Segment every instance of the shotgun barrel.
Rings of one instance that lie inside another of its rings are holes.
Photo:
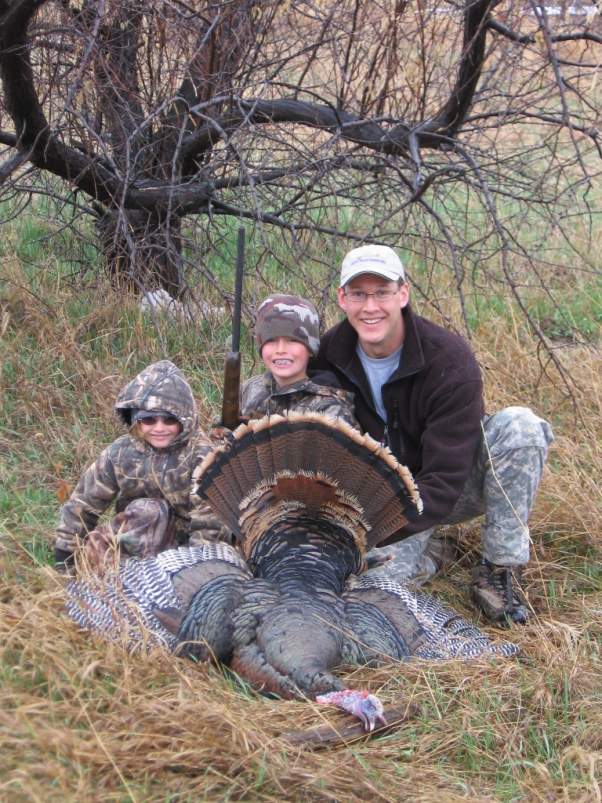
[[[238,231],[234,303],[232,326],[232,338],[231,351],[226,355],[224,371],[224,384],[221,422],[222,426],[233,429],[240,423],[240,381],[241,365],[240,340],[242,305],[242,292],[244,268],[245,234],[245,229],[241,226]]]

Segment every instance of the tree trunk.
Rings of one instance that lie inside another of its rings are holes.
[[[174,298],[181,298],[185,290],[185,285],[182,268],[180,221],[179,217],[141,210],[122,210],[110,210],[99,219],[97,226],[106,267],[114,284],[138,294],[148,290],[163,288]]]

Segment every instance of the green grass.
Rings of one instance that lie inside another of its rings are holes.
[[[538,301],[533,306],[532,313],[546,335],[553,340],[566,340],[581,339],[586,341],[595,342],[599,340],[602,323],[602,280],[598,279],[582,286],[575,290],[562,294],[560,302],[556,303],[548,299]]]

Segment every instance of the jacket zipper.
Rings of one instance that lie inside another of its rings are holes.
[[[393,399],[392,423],[389,427],[389,415],[387,417],[380,443],[383,446],[387,447],[396,455],[398,460],[402,460],[403,444],[400,431],[400,418],[399,403],[397,399]],[[356,377],[348,372],[345,367],[335,363],[338,369],[354,386],[361,394],[368,407],[379,417],[370,390],[367,396],[362,386]],[[399,448],[399,453],[398,455],[392,445],[392,439],[396,436],[391,434],[390,430],[396,431]],[[391,376],[384,386],[390,381]],[[385,411],[387,409],[385,404]]]
[[[398,460],[402,461],[403,445],[400,428],[400,420],[399,403],[397,399],[394,399],[391,417],[391,423],[389,427],[389,415],[387,421],[383,434],[382,445],[386,446],[396,455]],[[395,441],[399,449],[395,450],[393,441]]]

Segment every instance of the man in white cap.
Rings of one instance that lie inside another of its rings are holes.
[[[411,521],[384,545],[392,545],[393,558],[377,570],[396,580],[422,582],[435,574],[446,560],[441,540],[432,538],[435,526],[462,522],[483,514],[482,558],[474,571],[471,590],[473,600],[491,621],[526,623],[530,611],[520,586],[521,570],[529,558],[529,531],[527,522],[552,436],[551,426],[525,407],[510,407],[490,416],[485,415],[481,371],[470,347],[463,338],[413,313],[409,300],[410,292],[402,262],[390,247],[372,244],[353,249],[343,258],[338,300],[347,318],[324,334],[315,366],[334,371],[343,387],[355,393],[356,415],[362,428],[390,448],[397,458],[413,471],[424,506],[423,515]]]

